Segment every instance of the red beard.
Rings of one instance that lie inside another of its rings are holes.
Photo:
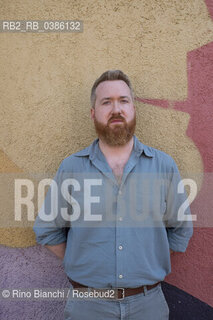
[[[136,123],[136,116],[129,122],[127,123],[124,118],[119,115],[114,115],[114,116],[110,118],[107,124],[108,125],[103,125],[102,123],[98,122],[96,118],[94,118],[94,123],[96,132],[99,138],[103,140],[106,143],[111,146],[121,146],[126,144],[132,137],[134,135]],[[109,126],[111,122],[111,121],[119,119],[123,121],[117,124],[115,123],[112,128]]]

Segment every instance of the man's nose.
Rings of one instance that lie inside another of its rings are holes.
[[[119,101],[113,101],[113,105],[112,112],[115,113],[120,113],[121,111],[121,107]]]

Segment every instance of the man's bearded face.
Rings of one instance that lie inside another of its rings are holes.
[[[94,122],[95,127],[98,137],[104,142],[111,146],[121,146],[126,144],[131,139],[134,134],[136,123],[136,114],[130,90],[128,86],[124,81],[120,80],[114,80],[112,81],[105,81],[99,84],[96,90],[96,98],[95,107],[91,109],[91,115]]]

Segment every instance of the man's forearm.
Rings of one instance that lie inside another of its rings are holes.
[[[45,247],[49,249],[52,252],[58,257],[63,260],[65,253],[66,246],[66,242],[56,245],[45,245]]]

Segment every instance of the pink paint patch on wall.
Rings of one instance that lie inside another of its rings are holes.
[[[209,11],[209,13],[212,19],[213,19],[213,1],[211,0],[205,0],[206,5]]]
[[[188,97],[186,101],[181,101],[173,102],[173,108],[190,114],[190,122],[187,130],[187,134],[195,143],[201,153],[204,165],[204,172],[213,172],[213,148],[210,148],[213,141],[213,119],[212,115],[213,103],[213,42],[188,53]],[[137,98],[140,102],[148,103],[165,108],[168,108],[170,105],[169,101],[165,100],[145,99]]]

